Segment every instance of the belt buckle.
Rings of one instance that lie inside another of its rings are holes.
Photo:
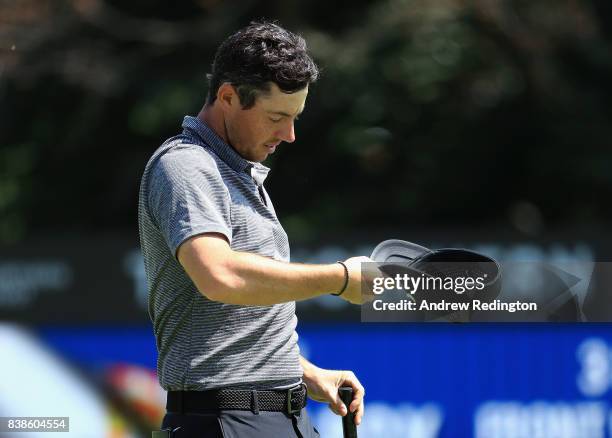
[[[296,414],[300,412],[302,408],[294,409],[292,405],[292,401],[293,399],[292,397],[295,392],[302,390],[305,386],[302,382],[299,386],[292,388],[287,389],[287,412],[289,415],[294,414]],[[298,400],[300,399],[295,399]]]

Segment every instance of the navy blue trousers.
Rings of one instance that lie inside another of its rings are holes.
[[[316,438],[320,436],[318,432],[313,426],[305,409],[303,409],[297,414],[288,415],[282,412],[275,412],[261,411],[257,414],[247,411],[229,410],[204,414],[188,413],[166,413],[162,425],[162,429],[169,428],[173,430],[178,428],[172,438],[272,438],[276,437],[289,438]]]

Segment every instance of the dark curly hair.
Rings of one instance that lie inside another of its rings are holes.
[[[207,75],[210,84],[206,103],[212,104],[215,100],[218,89],[226,81],[236,87],[241,104],[244,109],[252,108],[256,98],[260,93],[270,92],[269,82],[274,82],[284,93],[292,93],[300,90],[317,80],[319,73],[317,66],[307,52],[306,42],[303,38],[284,29],[275,23],[267,22],[254,22],[227,38],[218,48],[212,65],[212,73]]]

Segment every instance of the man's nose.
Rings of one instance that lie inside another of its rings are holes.
[[[294,125],[293,121],[290,121],[288,125],[282,132],[280,138],[284,141],[288,143],[292,143],[296,140],[295,133]]]

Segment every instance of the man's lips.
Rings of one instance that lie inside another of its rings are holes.
[[[273,151],[277,148],[276,147],[281,143],[279,140],[279,142],[268,144],[266,144],[267,147]]]

